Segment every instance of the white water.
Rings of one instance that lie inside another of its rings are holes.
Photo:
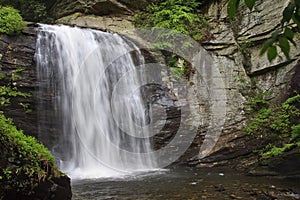
[[[155,160],[152,155],[147,153],[151,152],[150,142],[148,138],[150,134],[148,120],[146,116],[147,110],[143,102],[139,88],[143,74],[137,71],[135,65],[142,65],[144,61],[139,50],[133,43],[126,41],[116,34],[104,33],[104,32],[65,26],[59,26],[41,25],[38,35],[36,56],[38,75],[38,80],[41,84],[40,93],[51,93],[55,120],[60,122],[62,135],[52,151],[60,160],[60,168],[73,178],[85,178],[118,177],[141,171],[151,170],[155,168]],[[46,105],[41,104],[39,112],[45,110]],[[132,50],[136,56],[135,62],[131,52]]]

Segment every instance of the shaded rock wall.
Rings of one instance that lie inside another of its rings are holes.
[[[2,80],[1,84],[4,85],[10,84],[13,87],[17,87],[19,91],[24,92],[31,94],[31,97],[23,98],[25,97],[11,97],[11,105],[3,108],[4,112],[7,117],[13,118],[16,125],[20,128],[24,130],[27,135],[31,135],[37,137],[38,130],[37,129],[37,114],[35,97],[36,95],[36,68],[35,64],[34,59],[36,40],[36,31],[32,28],[25,28],[20,36],[13,36],[1,35],[0,40],[0,71],[7,75],[8,79]],[[18,69],[22,67],[26,70],[16,73],[20,77],[15,80],[9,80],[10,74],[14,73]],[[26,112],[23,107],[19,105],[20,102],[29,104],[28,108],[32,112]]]

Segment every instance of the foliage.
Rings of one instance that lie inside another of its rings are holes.
[[[271,38],[266,41],[263,46],[260,53],[262,55],[266,53],[269,61],[271,62],[273,60],[278,56],[278,49],[279,47],[287,59],[290,59],[289,52],[290,54],[290,43],[296,46],[296,44],[294,41],[294,36],[296,32],[299,32],[300,28],[300,0],[291,0],[287,6],[284,10],[282,14],[281,27],[274,31]],[[241,0],[230,0],[227,7],[228,15],[231,19],[237,12],[240,4],[241,4]],[[245,5],[251,10],[252,10],[257,0],[244,0]],[[295,23],[297,27],[294,28],[291,22]]]
[[[19,192],[27,192],[32,191],[33,188],[36,187],[39,182],[44,180],[52,175],[56,176],[60,175],[60,174],[55,164],[55,160],[48,150],[34,138],[30,136],[26,136],[19,130],[14,126],[11,119],[7,119],[3,114],[3,112],[0,112],[0,144],[1,150],[0,155],[0,163],[1,167],[0,172],[0,187],[4,189],[13,189]]]
[[[21,67],[14,70],[8,75],[8,76],[2,73],[0,73],[0,81],[3,82],[7,82],[6,86],[5,84],[0,85],[0,110],[2,106],[3,107],[9,106],[11,102],[11,98],[22,97],[26,98],[31,96],[30,94],[26,92],[22,92],[17,89],[15,82],[16,81],[21,78],[20,77],[19,73],[25,70],[25,68]],[[31,111],[28,104],[21,102],[19,102],[19,104],[26,112],[27,113]]]
[[[11,7],[6,7],[0,6],[0,33],[3,33],[11,35],[14,34],[18,34],[23,29],[25,25],[21,16],[17,10]]]
[[[46,8],[45,1],[41,0],[0,0],[0,4],[3,5],[7,6],[11,6],[19,10],[20,10],[21,14],[25,20],[37,22],[45,22],[49,20],[48,15]]]
[[[269,101],[265,99],[268,94],[269,93],[264,92],[259,94],[255,97],[248,103],[253,111],[259,111],[261,109],[270,107],[269,106]]]
[[[300,140],[300,110],[299,106],[300,100],[300,96],[299,94],[287,99],[282,105],[275,107],[270,108],[268,103],[264,103],[262,107],[253,109],[253,111],[256,113],[251,121],[244,129],[248,134],[255,136],[259,136],[264,138],[268,140],[273,144],[266,147],[261,151],[261,155],[265,158],[278,155],[287,150],[294,145],[299,144]],[[265,102],[265,100],[257,98],[254,102]]]
[[[185,66],[187,62],[186,62],[181,58],[180,58],[177,56],[173,55],[169,60],[169,62],[167,64],[168,67],[170,68],[171,74],[174,78],[179,80],[181,78],[185,75],[186,68]]]
[[[263,126],[269,122],[269,118],[270,118],[272,112],[271,109],[265,108],[261,108],[257,113],[254,120],[248,125],[244,128],[244,132],[245,131],[249,134],[253,135],[259,133],[263,133],[265,132],[261,130]],[[268,127],[266,127],[264,128],[268,130]]]
[[[139,28],[151,28],[145,31],[147,36],[152,35],[151,42],[153,48],[164,49],[165,60],[170,69],[173,76],[178,80],[184,74],[185,78],[189,76],[191,65],[182,58],[179,58],[178,54],[185,55],[187,58],[191,53],[192,41],[196,41],[200,42],[209,39],[210,35],[208,30],[209,26],[204,16],[197,11],[204,0],[200,1],[192,0],[188,1],[180,0],[166,0],[164,1],[157,1],[145,8],[145,9],[142,13],[135,15],[135,25]],[[183,61],[182,66],[177,65],[179,61]],[[191,36],[191,40],[187,40],[187,36]],[[147,33],[151,30],[151,34]],[[170,53],[175,52],[177,53]]]
[[[155,3],[147,7],[143,13],[135,15],[135,22],[136,26],[140,28],[149,27],[155,27],[164,28],[172,31],[168,32],[172,34],[179,33],[191,36],[197,41],[201,41],[208,27],[208,25],[203,15],[197,14],[197,9],[201,4],[195,0],[188,1],[180,0],[167,0],[159,3]],[[170,39],[173,35],[164,35],[165,39]]]
[[[293,141],[291,142],[298,141],[300,142],[300,124],[298,124],[293,126],[292,127],[291,141]]]
[[[274,157],[280,155],[284,152],[290,149],[295,145],[293,144],[286,144],[282,147],[277,147],[270,145],[265,149],[261,153],[262,157],[266,159],[272,157]]]

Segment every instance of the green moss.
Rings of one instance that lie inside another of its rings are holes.
[[[292,128],[291,141],[299,141],[300,143],[300,124],[299,124],[292,126]]]
[[[270,144],[268,145],[258,152],[263,158],[267,158],[280,155],[281,153],[290,149],[290,147],[300,144],[300,112],[299,107],[300,99],[300,95],[296,95],[287,99],[283,104],[278,106],[274,106],[269,108],[269,102],[263,99],[259,98],[254,98],[250,104],[252,108],[252,118],[249,123],[244,129],[247,133],[261,139],[266,141]]]
[[[268,95],[268,93],[267,92],[263,92],[259,94],[253,98],[248,102],[248,106],[249,104],[253,112],[257,111],[260,111],[261,109],[268,108],[270,103],[266,99],[266,98]],[[254,82],[255,82],[255,80],[251,80]]]
[[[0,6],[0,33],[3,33],[11,35],[14,34],[19,34],[24,27],[25,25],[21,16],[17,10],[11,7],[6,7]]]
[[[282,147],[277,147],[275,146],[273,147],[269,150],[263,153],[261,153],[262,158],[266,159],[269,158],[281,155],[284,152],[292,148],[295,144],[286,144]]]
[[[1,85],[0,86],[0,109],[3,107],[9,106],[11,101],[11,98],[19,97],[23,97],[26,98],[31,96],[31,94],[29,93],[20,91],[15,85],[15,81],[18,81],[21,77],[20,73],[27,69],[23,67],[20,67],[15,70],[11,71],[8,75],[1,73],[0,74],[0,80],[5,83],[7,84]],[[18,104],[24,109],[26,113],[30,112],[29,105],[28,103],[19,102]]]
[[[38,183],[44,180],[50,176],[60,176],[60,172],[55,164],[55,159],[46,148],[33,137],[29,136],[25,136],[22,131],[17,129],[13,124],[11,119],[7,119],[0,111],[0,147],[2,151],[0,152],[1,156],[0,161],[1,166],[0,175],[1,179],[0,183],[0,187],[7,189],[13,189],[19,192],[29,192],[38,185]]]

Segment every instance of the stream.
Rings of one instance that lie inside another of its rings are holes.
[[[264,200],[273,199],[283,200],[290,199],[300,199],[300,185],[297,180],[285,179],[270,177],[261,177],[247,176],[231,169],[219,168],[210,169],[206,168],[193,168],[178,166],[174,168],[162,171],[156,171],[118,179],[105,179],[73,180],[72,184],[73,200],[87,200],[118,199],[122,200],[141,199],[152,199],[156,200],[161,199],[176,199],[180,200],[187,199],[191,200],[202,199],[260,199]]]

